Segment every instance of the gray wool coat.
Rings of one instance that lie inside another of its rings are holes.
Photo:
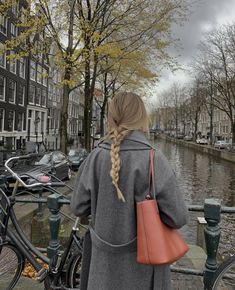
[[[109,141],[105,141],[99,144],[89,155],[80,168],[71,202],[71,207],[74,214],[79,217],[91,215],[93,227],[91,234],[92,245],[87,290],[171,290],[170,269],[168,265],[160,266],[143,265],[136,262],[136,215],[135,206],[136,202],[144,200],[148,192],[149,156],[151,145],[143,134],[139,131],[134,131],[122,142],[120,150],[121,166],[119,184],[121,190],[125,196],[126,202],[119,201],[109,173],[111,168],[110,151],[110,146]],[[174,228],[180,228],[187,222],[187,210],[183,199],[178,187],[175,175],[164,155],[156,148],[155,157],[155,176],[156,198],[158,202],[161,217],[163,222]]]

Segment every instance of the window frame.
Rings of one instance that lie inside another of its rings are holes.
[[[46,89],[42,89],[41,92],[41,105],[42,107],[46,107],[47,101],[46,103],[47,93]],[[43,103],[43,100],[45,96],[45,103]],[[45,93],[45,95],[42,94]]]
[[[19,96],[18,99],[18,105],[23,106],[24,106],[25,100],[25,98],[26,86],[20,83],[19,82],[18,94],[20,97],[20,87],[24,88],[23,89],[22,103],[19,102]]]
[[[7,36],[8,28],[8,18],[4,15],[0,15],[0,33],[5,34],[3,35]],[[4,32],[3,33],[2,28],[5,28],[6,32]],[[4,24],[2,24],[2,19],[4,19]]]
[[[36,81],[36,62],[34,60],[30,60],[30,72],[29,74],[30,80],[35,81]],[[34,71],[34,78],[32,78],[32,73],[31,72]],[[33,63],[34,65],[35,66],[32,65]]]
[[[17,60],[15,59],[11,60],[9,60],[9,71],[14,74],[18,73],[17,72]],[[13,51],[10,51],[10,55],[15,54]],[[14,70],[12,70],[12,65],[14,68]]]
[[[10,119],[11,120],[9,117],[10,116],[10,112],[13,112],[13,119],[12,126],[12,130],[9,129],[9,122],[8,125],[8,131],[10,132],[14,132],[15,130],[15,111],[13,110],[9,110],[8,113],[8,123]]]
[[[18,35],[18,28],[15,23],[11,22],[10,29],[11,38],[12,37],[17,37]]]
[[[14,101],[10,101],[10,93],[9,95],[8,102],[14,104],[16,103],[16,81],[12,80],[13,79],[8,79],[8,83],[9,81],[8,86],[9,84],[8,89],[8,93],[10,89],[10,84],[11,82],[14,83]]]
[[[0,67],[5,68],[6,68],[6,53],[4,52],[0,57],[2,57],[3,61],[3,65],[2,66],[0,61]],[[3,48],[4,46],[4,45],[1,41],[0,43],[0,48]]]
[[[37,83],[42,84],[43,79],[42,75],[43,71],[43,69],[42,65],[38,64],[37,65],[37,70],[36,68],[37,74],[37,75],[36,79]]]
[[[40,87],[36,87],[35,101],[35,105],[41,106],[41,103],[42,91]],[[38,92],[40,91],[40,94],[39,103],[37,103]]]
[[[0,112],[1,110],[3,112],[2,119],[2,124],[1,125],[3,126],[0,126],[0,132],[3,132],[4,130],[5,116],[5,109],[4,108],[0,108]]]
[[[19,60],[19,76],[24,79],[25,79],[26,73],[26,63],[25,58],[21,57]],[[22,64],[24,69],[23,71],[23,75],[22,76],[21,72]]]
[[[0,75],[0,77],[2,77],[4,81],[4,88],[3,95],[3,99],[0,98],[1,103],[2,102],[5,102],[6,94],[6,77],[2,75]]]
[[[35,86],[31,84],[29,86],[29,96],[28,103],[34,105],[35,104],[36,90],[36,86]],[[34,93],[33,98],[33,102],[30,101],[30,96],[31,88],[33,88]]]
[[[17,131],[22,132],[24,131],[24,112],[18,112],[18,118],[17,127]],[[21,129],[19,129],[19,125],[20,123],[19,116],[22,115],[21,124]]]

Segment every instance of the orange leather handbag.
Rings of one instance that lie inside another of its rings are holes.
[[[159,213],[159,211],[156,199],[154,181],[154,149],[151,149],[150,154],[150,166],[149,195],[147,195],[145,200],[137,203],[137,262],[142,264],[159,265],[165,264],[169,264],[177,260],[183,256],[188,250],[188,245],[184,241],[180,235],[175,229],[171,228],[162,222]]]

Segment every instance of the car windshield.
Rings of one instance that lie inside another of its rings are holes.
[[[83,149],[78,150],[80,149],[72,149],[70,150],[68,155],[70,156],[68,157],[75,157],[85,155],[85,150]]]
[[[79,154],[77,150],[70,150],[68,154],[70,157],[73,157],[78,155]]]
[[[50,154],[45,154],[39,161],[35,162],[35,165],[46,165],[50,164],[51,158],[51,154],[49,153]]]

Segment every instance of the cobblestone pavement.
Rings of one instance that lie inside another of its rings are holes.
[[[172,273],[172,277],[173,287],[174,290],[202,290],[204,289],[202,279],[204,279],[200,276],[191,275],[176,273]],[[192,263],[190,259],[186,258],[184,258],[177,262],[177,266],[182,267],[187,269],[190,268],[194,268]]]
[[[203,288],[202,277],[195,276],[191,275],[185,275],[177,273],[172,273],[172,277],[173,287],[174,290],[203,290]],[[43,284],[39,284],[39,283],[33,280],[26,278],[22,277],[15,288],[13,289],[18,290],[42,290],[44,289]],[[187,258],[185,258],[180,260],[181,261],[177,263],[177,266],[181,266],[185,268],[193,268],[192,262]],[[6,290],[0,287],[0,290]],[[131,289],[126,289],[129,290],[133,290]]]

